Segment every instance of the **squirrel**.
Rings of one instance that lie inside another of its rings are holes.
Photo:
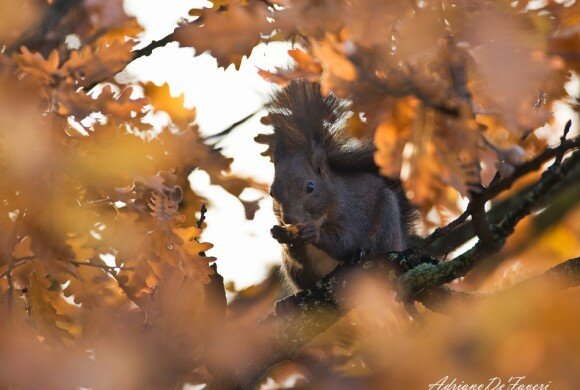
[[[274,212],[279,223],[271,229],[271,234],[283,247],[283,273],[295,292],[315,286],[316,281],[330,273],[338,264],[350,261],[358,257],[392,251],[402,251],[410,246],[410,232],[415,216],[415,209],[405,196],[400,182],[381,176],[374,160],[375,147],[372,143],[358,141],[349,135],[343,121],[350,113],[348,102],[333,95],[323,96],[320,91],[320,84],[300,79],[294,80],[274,94],[268,105],[268,118],[274,129],[272,147],[275,172],[270,194],[274,201]]]

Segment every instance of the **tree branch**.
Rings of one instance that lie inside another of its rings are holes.
[[[473,223],[474,231],[476,235],[482,243],[491,243],[494,239],[494,235],[492,231],[491,227],[487,219],[485,208],[486,199],[482,196],[483,194],[472,192],[472,200],[469,206],[469,210],[471,210],[471,214]]]
[[[422,240],[421,246],[436,256],[443,255],[458,247],[475,236],[474,225],[474,221],[466,222],[467,218],[472,215],[474,207],[471,202],[465,211],[456,219],[444,227],[436,229],[432,234]],[[568,151],[576,149],[580,147],[580,136],[570,140],[564,140],[558,147],[545,149],[546,150],[533,159],[517,167],[513,175],[498,181],[493,184],[478,195],[481,202],[493,199],[502,192],[508,190],[514,184],[516,180],[531,172],[538,170],[543,164],[552,159],[563,155]],[[486,219],[492,223],[504,215],[514,204],[521,202],[522,194],[529,190],[526,189],[514,196],[515,202],[509,200],[500,202],[495,208],[486,213]],[[569,184],[580,178],[580,169],[575,168],[571,175],[570,180],[564,180]]]
[[[243,124],[260,112],[262,110],[262,106],[261,108],[247,115],[241,119],[233,123],[225,129],[215,134],[210,135],[205,137],[205,141],[214,140],[216,141],[210,146],[214,147],[226,136],[239,126]]]
[[[468,207],[461,215],[451,222],[445,226],[436,228],[430,235],[422,240],[421,244],[423,248],[426,248],[441,237],[448,236],[450,232],[454,230],[463,224],[471,214],[471,209]]]
[[[105,264],[99,264],[90,262],[86,262],[70,260],[68,262],[76,266],[88,266],[98,268],[103,270],[107,272],[113,271],[126,270],[133,270],[133,268],[131,267],[115,266],[109,266]]]
[[[494,198],[502,192],[509,189],[516,180],[527,174],[538,170],[545,163],[554,158],[562,157],[566,152],[580,147],[580,137],[577,137],[571,140],[563,140],[558,147],[547,149],[535,158],[523,164],[519,165],[514,173],[510,176],[499,181],[487,189],[484,193],[485,199],[488,200]]]
[[[4,277],[10,277],[11,273],[14,269],[27,262],[36,259],[36,256],[25,256],[27,257],[22,257],[13,259],[13,261],[9,266],[7,270],[1,274],[0,275],[0,279]]]
[[[575,287],[580,285],[580,257],[575,258],[559,264],[553,267],[541,275],[527,280],[515,286],[515,288],[525,288],[538,283],[552,283],[561,289],[565,289]]]
[[[456,304],[471,304],[486,299],[497,297],[501,295],[513,292],[517,290],[531,288],[538,285],[549,283],[556,289],[565,289],[575,287],[580,285],[580,256],[556,265],[541,275],[526,280],[514,286],[498,292],[489,294],[480,294],[456,291],[444,286],[437,286],[426,290],[417,296],[418,300],[427,308],[433,311],[445,314],[450,314],[449,307]]]
[[[424,264],[433,259],[429,256],[415,251],[387,253],[383,255],[360,260],[353,263],[340,265],[328,275],[319,281],[314,288],[302,291],[288,297],[278,303],[274,312],[255,327],[247,337],[259,339],[260,344],[254,345],[249,354],[238,358],[238,366],[224,368],[228,372],[222,374],[220,383],[213,383],[211,388],[243,388],[255,386],[270,367],[280,361],[292,358],[300,348],[317,335],[336,323],[353,306],[346,298],[351,288],[354,274],[360,272],[372,275],[380,274],[392,281],[396,281],[396,275],[403,273],[403,276],[414,270],[406,272],[407,264]],[[456,291],[444,286],[435,286],[424,290],[416,296],[417,300],[430,310],[446,314],[452,313],[449,309],[450,304],[469,304],[536,283],[557,282],[557,288],[563,289],[580,285],[580,258],[575,258],[558,265],[539,276],[525,281],[513,287],[495,294],[480,294]]]
[[[470,211],[468,206],[463,219],[461,216],[450,224],[433,232],[432,235],[436,235],[435,240],[429,241],[431,236],[427,237],[422,244],[423,249],[435,256],[441,256],[447,254],[453,250],[464,244],[475,236],[472,220],[464,221],[469,217]],[[487,219],[492,223],[499,223],[504,216],[514,207],[519,204],[529,191],[531,187],[531,184],[514,195],[499,202],[493,206],[491,210],[487,212]],[[556,185],[551,193],[544,196],[538,203],[538,207],[544,207],[548,205],[548,201],[557,193],[572,190],[577,187],[577,184],[580,180],[580,166],[576,166],[561,182]],[[447,228],[452,224],[456,226],[452,229]],[[438,230],[442,230],[442,234],[437,234]],[[460,223],[456,223],[460,219],[464,220]]]
[[[495,271],[500,264],[524,251],[537,242],[537,238],[560,221],[580,204],[580,186],[576,183],[580,183],[580,165],[574,171],[567,176],[565,181],[554,188],[550,202],[546,202],[546,199],[541,201],[537,208],[543,208],[542,212],[532,215],[526,230],[524,239],[519,239],[498,253],[486,259],[486,261],[477,265],[475,269],[466,276],[463,282],[470,286],[476,287],[484,280]],[[576,174],[575,179],[572,174]]]
[[[532,211],[535,204],[547,193],[574,167],[580,162],[580,151],[576,151],[560,165],[555,164],[543,173],[541,179],[528,190],[526,194],[522,197],[521,202],[515,209],[507,214],[493,229],[495,237],[491,243],[478,242],[475,246],[463,254],[452,260],[434,265],[427,265],[416,267],[401,277],[402,292],[407,296],[414,296],[427,288],[448,283],[464,275],[475,265],[477,261],[498,251],[504,245],[506,238],[512,234],[517,223]]]

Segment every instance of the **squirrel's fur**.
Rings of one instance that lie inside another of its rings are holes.
[[[296,79],[276,93],[269,104],[269,117],[274,128],[273,160],[275,167],[275,176],[271,191],[274,201],[274,209],[280,224],[272,229],[272,236],[283,244],[283,268],[288,279],[296,288],[303,289],[311,286],[341,262],[349,260],[356,256],[406,249],[409,244],[409,231],[415,214],[413,208],[404,195],[400,182],[380,176],[373,158],[375,149],[372,142],[360,142],[349,136],[344,126],[344,120],[349,113],[349,104],[331,94],[325,97],[320,92],[320,84]]]

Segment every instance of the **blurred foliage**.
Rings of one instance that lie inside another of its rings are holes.
[[[228,174],[231,160],[204,143],[195,124],[195,109],[184,107],[184,96],[173,96],[168,85],[123,82],[114,76],[142,54],[139,23],[124,12],[122,0],[8,0],[0,2],[0,167],[0,388],[175,388],[187,383],[205,383],[212,380],[208,365],[229,364],[241,355],[214,324],[215,311],[206,286],[216,276],[204,252],[212,246],[199,240],[203,227],[194,217],[206,200],[192,191],[187,177],[195,169],[205,170],[213,182],[238,197],[246,187],[260,187],[258,183]],[[281,85],[296,77],[321,82],[323,92],[350,99],[352,112],[345,125],[354,137],[375,139],[375,161],[384,175],[402,179],[408,195],[424,214],[424,231],[447,222],[461,211],[461,200],[497,176],[508,177],[519,164],[562,135],[552,115],[555,109],[571,113],[577,130],[580,89],[577,79],[564,88],[573,73],[580,71],[580,5],[577,1],[433,0],[301,0],[289,1],[212,1],[212,8],[191,10],[191,22],[181,24],[166,40],[211,53],[222,67],[238,66],[259,42],[292,41],[292,67],[258,70],[264,78]],[[273,368],[264,388],[300,383],[306,378],[321,387],[423,388],[445,376],[469,383],[486,383],[493,377],[527,376],[526,383],[551,383],[552,388],[576,388],[580,363],[578,288],[553,295],[546,286],[458,310],[454,320],[421,309],[426,325],[418,326],[383,287],[371,281],[358,284],[351,297],[360,307],[304,348],[294,362]],[[481,277],[458,282],[456,287],[492,291],[510,286],[580,252],[580,226],[575,192],[560,201],[556,218],[541,218],[550,208],[527,222],[511,237],[501,259]],[[264,284],[237,293],[227,314],[232,335],[246,352],[267,335],[251,336],[244,331],[266,314],[283,292],[274,273]],[[218,338],[223,348],[206,356],[207,341]],[[157,117],[167,118],[161,127],[150,124]]]

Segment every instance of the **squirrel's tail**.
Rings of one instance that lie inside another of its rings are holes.
[[[338,98],[332,93],[326,96],[321,95],[319,83],[299,79],[292,81],[285,87],[276,92],[268,105],[269,117],[274,127],[278,147],[287,150],[297,150],[310,148],[312,143],[319,145],[324,149],[329,164],[338,171],[364,171],[379,172],[373,158],[375,150],[372,140],[359,141],[348,135],[348,130],[344,126],[344,120],[350,112],[348,100]]]
[[[268,105],[269,116],[274,128],[276,136],[284,140],[287,147],[295,147],[299,148],[308,147],[312,141],[326,148],[331,139],[332,127],[339,123],[348,112],[345,102],[330,94],[324,98],[320,91],[320,84],[307,81],[303,79],[293,80],[285,87],[276,92]]]

